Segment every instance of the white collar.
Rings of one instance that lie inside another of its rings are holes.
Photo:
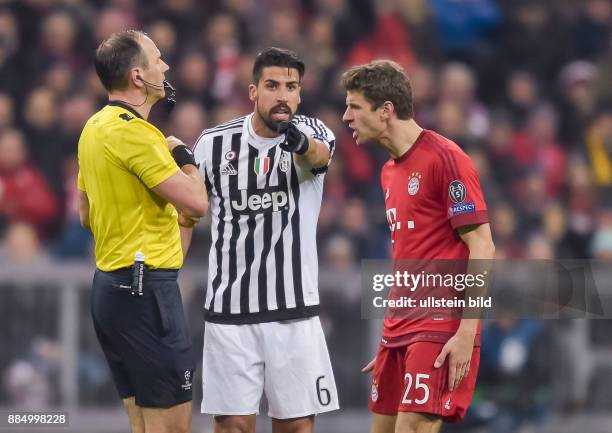
[[[265,137],[262,137],[255,132],[253,128],[252,122],[254,113],[252,113],[246,117],[246,125],[249,138],[253,138],[254,144],[271,145],[271,144],[276,145],[282,142],[284,137],[282,134],[277,137],[273,137],[269,138]]]

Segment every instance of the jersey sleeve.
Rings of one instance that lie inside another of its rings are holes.
[[[179,171],[179,169],[171,155],[163,135],[146,124],[137,120],[132,120],[129,124],[125,126],[122,136],[122,141],[115,150],[115,156],[149,188],[153,188]]]
[[[205,151],[206,133],[206,129],[198,138],[193,145],[193,151],[195,160],[201,174],[204,175],[206,171],[206,160]]]
[[[81,191],[86,192],[86,188],[84,180],[80,169],[79,169],[77,177],[77,188]]]
[[[210,163],[207,159],[206,154],[206,150],[207,142],[209,142],[207,134],[205,130],[199,137],[194,144],[193,148],[194,156],[200,172],[204,180],[206,189],[209,196],[210,197],[212,193],[212,185],[208,173],[208,169],[210,169]]]
[[[447,216],[453,229],[468,225],[488,223],[488,212],[476,170],[470,158],[464,153],[460,151],[444,150],[440,153],[439,188],[440,197],[447,210]]]
[[[332,161],[335,148],[335,137],[333,133],[323,122],[318,119],[301,116],[296,116],[296,125],[300,131],[301,131],[309,137],[323,142],[328,148],[330,155],[327,165],[317,168],[311,170],[313,174],[317,175],[318,174],[325,173]]]

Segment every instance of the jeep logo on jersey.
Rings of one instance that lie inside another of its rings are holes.
[[[287,192],[280,190],[271,190],[261,191],[253,194],[249,194],[248,191],[243,189],[236,192],[236,198],[231,200],[232,209],[238,213],[243,213],[247,214],[252,213],[276,212],[287,209],[288,201],[288,196]]]
[[[254,170],[257,175],[260,176],[266,175],[268,173],[270,164],[270,158],[268,157],[256,157],[254,163]]]
[[[449,196],[452,202],[457,204],[463,202],[466,198],[466,188],[463,183],[459,180],[454,180],[449,184],[448,190]]]

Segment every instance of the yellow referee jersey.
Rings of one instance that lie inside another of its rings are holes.
[[[90,224],[95,240],[96,266],[105,272],[131,266],[136,252],[141,251],[146,255],[145,263],[152,268],[180,268],[183,260],[176,208],[150,190],[180,170],[168,150],[166,139],[160,131],[127,105],[116,101],[112,101],[90,118],[83,129],[78,146],[79,171],[78,188],[87,194],[90,207]]]

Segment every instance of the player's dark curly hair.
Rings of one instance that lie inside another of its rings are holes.
[[[300,83],[305,71],[305,64],[296,53],[291,50],[273,47],[270,47],[259,53],[256,58],[254,64],[252,74],[253,83],[257,84],[260,80],[263,68],[273,66],[286,67],[290,69],[295,69],[298,71]]]
[[[144,32],[136,30],[126,30],[113,34],[101,43],[97,49],[95,55],[95,68],[98,76],[101,82],[108,91],[127,89],[130,70],[136,66],[147,68],[148,62],[145,54],[139,42],[139,38],[147,35]]]
[[[387,101],[392,102],[398,118],[404,120],[412,119],[414,115],[411,83],[404,71],[397,63],[387,60],[377,60],[370,63],[353,67],[342,74],[341,81],[342,85],[346,91],[357,91],[362,92],[366,100],[371,103],[373,110],[377,109]]]

